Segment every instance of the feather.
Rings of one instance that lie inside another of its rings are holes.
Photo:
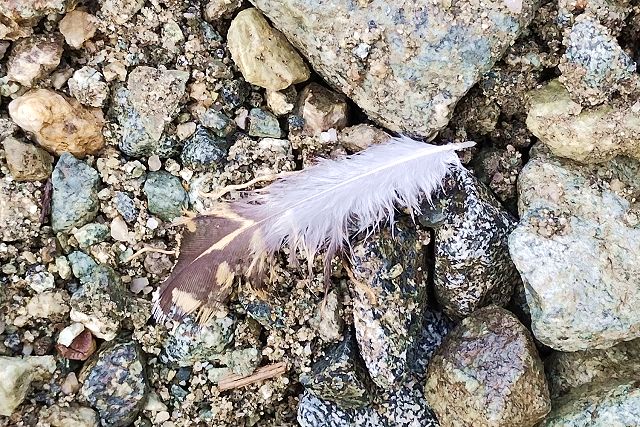
[[[394,223],[395,208],[400,207],[417,213],[422,200],[431,201],[432,194],[441,187],[443,179],[451,169],[461,167],[456,151],[473,146],[473,142],[436,146],[401,137],[368,148],[351,156],[336,160],[324,159],[312,166],[297,173],[284,177],[261,189],[252,191],[239,200],[221,203],[210,213],[194,218],[192,226],[183,235],[178,261],[170,277],[162,284],[154,312],[158,318],[167,315],[178,318],[196,311],[201,322],[205,321],[228,296],[236,274],[240,273],[259,283],[267,258],[286,245],[291,249],[291,261],[295,261],[296,254],[301,253],[306,257],[310,270],[317,253],[324,252],[326,279],[332,258],[341,250],[350,251],[349,237],[356,233],[372,233],[383,223]]]

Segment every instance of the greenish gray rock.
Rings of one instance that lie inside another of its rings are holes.
[[[360,285],[353,285],[353,313],[355,332],[362,357],[373,381],[379,386],[386,389],[394,387],[408,372],[407,351],[416,341],[416,337],[420,332],[421,314],[427,302],[427,284],[423,262],[422,241],[410,220],[403,219],[396,224],[393,236],[389,228],[384,229],[363,243],[355,245],[353,249],[352,262],[353,275]]]
[[[67,256],[69,262],[74,276],[82,281],[83,281],[85,277],[89,276],[95,267],[97,267],[97,263],[88,255],[81,251],[74,251]]]
[[[342,342],[327,350],[325,356],[319,360],[312,366],[312,372],[301,377],[301,383],[316,396],[322,399],[336,403],[341,409],[349,409],[363,407],[370,403],[372,399],[372,385],[362,361],[358,353],[357,343],[351,334],[347,334]]]
[[[148,204],[148,211],[166,221],[170,221],[183,214],[183,210],[188,207],[188,196],[179,179],[165,171],[158,171],[148,173],[143,189],[146,195]]]
[[[135,222],[138,216],[138,211],[132,198],[128,194],[123,192],[116,191],[114,200],[115,206],[118,212],[127,223],[131,223]]]
[[[3,383],[0,387],[0,416],[11,416],[18,406],[22,403],[30,389],[31,383],[45,375],[53,373],[56,369],[54,356],[13,357],[0,356],[0,379]]]
[[[126,340],[117,340],[102,347],[99,353],[91,359],[83,368],[80,374],[79,379],[82,384],[79,394],[98,412],[102,426],[111,427],[121,427],[130,425],[136,418],[146,402],[148,389],[143,352],[134,341]]]
[[[586,384],[598,382],[606,382],[631,378],[637,378],[640,374],[640,338],[628,342],[624,342],[610,348],[601,350],[591,350],[572,352],[553,352],[545,361],[545,370],[550,388],[551,397],[555,398]]]
[[[257,108],[250,109],[249,118],[249,128],[248,132],[250,136],[260,137],[279,138],[283,135],[277,118],[270,112]]]
[[[110,233],[109,228],[107,225],[99,223],[91,223],[83,226],[75,232],[73,234],[81,248],[87,248],[95,244],[102,242],[108,238]]]
[[[521,220],[509,238],[509,249],[514,262],[522,276],[532,321],[532,330],[536,338],[546,345],[560,351],[572,351],[608,348],[620,342],[640,337],[640,313],[637,309],[640,303],[640,269],[636,261],[640,256],[640,213],[635,195],[640,189],[640,162],[622,156],[601,165],[583,165],[554,157],[540,144],[531,149],[531,157],[519,177],[519,209]]]
[[[272,305],[272,304],[267,301],[259,300],[249,301],[243,303],[243,305],[249,315],[264,327],[268,329],[280,329],[284,327],[284,315],[282,307]]]
[[[62,153],[54,169],[52,176],[53,191],[52,195],[51,218],[52,228],[57,232],[68,232],[74,227],[79,227],[94,219],[99,209],[99,202],[97,194],[100,179],[97,171],[68,153]]]
[[[230,143],[225,140],[215,136],[214,133],[203,127],[198,127],[196,131],[185,145],[181,154],[181,160],[184,165],[197,170],[220,167],[226,160]]]
[[[222,112],[209,108],[199,115],[199,118],[201,125],[211,130],[217,137],[225,138],[233,133],[237,127],[234,121],[232,120]]]
[[[495,427],[532,427],[544,417],[552,407],[541,361],[529,332],[512,313],[495,305],[477,310],[462,321],[447,337],[429,364],[425,389],[425,397],[443,427],[456,426]]]
[[[435,248],[434,284],[436,297],[447,315],[453,318],[458,318],[467,316],[477,309],[490,304],[504,305],[510,300],[514,287],[521,282],[518,273],[510,258],[508,248],[508,237],[517,222],[501,205],[484,185],[477,180],[469,170],[461,168],[450,173],[443,182],[443,190],[434,196],[432,205],[425,201],[422,207],[422,212],[418,217],[418,222],[425,226],[434,228]]]
[[[580,427],[593,426],[620,427],[637,426],[640,419],[640,383],[636,377],[625,381],[615,381],[604,383],[596,383],[579,388],[553,403],[553,410],[538,427]]]
[[[495,0],[479,3],[470,2],[458,3],[405,0],[393,2],[382,0],[361,1],[331,0],[320,2],[313,0],[254,0],[253,4],[267,15],[272,22],[309,61],[314,69],[330,84],[349,96],[373,120],[394,131],[410,134],[431,135],[446,125],[457,102],[501,56],[532,19],[536,1],[508,2]]]

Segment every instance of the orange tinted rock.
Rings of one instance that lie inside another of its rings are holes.
[[[86,360],[95,352],[97,347],[95,339],[89,330],[86,329],[78,335],[68,347],[57,343],[56,348],[60,355],[67,359],[74,360]]]

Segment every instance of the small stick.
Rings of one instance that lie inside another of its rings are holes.
[[[200,192],[201,197],[210,198],[218,199],[232,191],[242,190],[261,182],[268,182],[273,181],[279,178],[295,173],[296,172],[284,172],[276,174],[270,174],[257,177],[245,183],[241,184],[234,184],[223,187],[220,191],[216,192]]]
[[[224,391],[246,386],[260,381],[278,376],[285,373],[287,369],[285,362],[280,362],[258,368],[252,375],[247,376],[243,376],[235,374],[225,376],[219,381],[218,385],[219,391]]]
[[[150,252],[160,253],[170,255],[175,255],[176,251],[174,250],[165,250],[158,248],[148,247],[144,247],[135,253],[124,260],[124,263],[127,263],[145,253]]]
[[[350,280],[355,284],[357,288],[364,292],[368,296],[371,303],[377,306],[377,297],[375,291],[369,286],[365,283],[355,278],[353,272],[346,262],[343,262],[343,266],[345,269]]]

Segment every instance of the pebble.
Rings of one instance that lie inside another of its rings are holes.
[[[93,409],[82,406],[73,406],[65,407],[57,405],[48,408],[44,411],[47,415],[41,417],[41,421],[52,427],[98,427],[98,417],[96,413]]]
[[[510,426],[533,427],[552,409],[543,366],[530,334],[512,313],[495,306],[491,306],[476,311],[460,323],[447,337],[429,364],[425,389],[425,395],[442,427],[465,425],[480,427],[493,427]]]
[[[242,0],[210,0],[206,5],[204,11],[204,16],[206,20],[211,22],[215,22],[223,18],[229,17],[241,6]]]
[[[131,281],[130,286],[130,291],[136,294],[142,292],[144,288],[146,288],[149,284],[149,279],[145,277],[141,277],[143,278],[135,278]]]
[[[311,83],[302,90],[299,98],[298,113],[304,120],[303,133],[310,135],[317,135],[330,129],[341,130],[347,125],[348,119],[348,110],[346,99],[343,95],[335,93],[316,83]]]
[[[26,93],[10,102],[8,108],[12,120],[26,132],[30,133],[33,137],[43,148],[58,155],[67,152],[79,157],[96,153],[104,147],[104,138],[102,134],[104,120],[101,109],[86,108],[72,98],[67,98],[56,92],[46,89],[37,89]]]
[[[74,72],[72,78],[68,80],[69,89],[72,96],[78,100],[81,104],[92,107],[102,107],[109,96],[109,88],[106,82],[104,82],[101,74],[95,68],[84,66]]]
[[[57,272],[61,279],[66,280],[70,278],[72,274],[71,266],[69,262],[65,256],[60,256],[55,258],[55,264]]]
[[[143,6],[146,0],[104,0],[101,4],[99,15],[106,17],[114,23],[120,25],[127,23]]]
[[[262,14],[256,8],[249,8],[238,13],[231,23],[227,36],[228,47],[234,61],[247,82],[271,90],[281,90],[297,83],[303,82],[309,79],[310,73],[304,61],[285,37],[278,31],[272,28]]]
[[[338,341],[342,336],[342,332],[344,328],[344,321],[341,315],[341,306],[335,291],[330,291],[327,295],[323,303],[316,310],[314,317],[309,322],[310,326],[315,328],[322,339],[326,341]]]
[[[81,48],[84,42],[92,38],[97,30],[96,19],[93,15],[81,10],[74,10],[65,14],[65,15],[59,24],[59,31],[64,37],[67,44],[75,49]]]
[[[82,281],[85,277],[89,276],[95,267],[97,267],[97,263],[93,259],[82,251],[75,251],[70,253],[67,257],[70,264],[74,276]]]
[[[282,134],[277,118],[272,114],[267,111],[258,108],[254,108],[250,110],[248,118],[249,120],[249,130],[248,132],[250,136],[276,138],[280,138]]]
[[[358,152],[372,145],[387,142],[391,136],[381,129],[367,124],[360,124],[354,126],[348,127],[341,130],[338,135],[338,143],[350,152]]]
[[[57,343],[61,344],[68,347],[72,344],[73,340],[82,332],[83,332],[85,328],[83,324],[79,323],[73,323],[66,327],[60,332],[58,336]]]
[[[51,213],[51,223],[55,232],[68,232],[74,227],[79,227],[90,222],[95,218],[99,208],[99,203],[97,192],[100,180],[98,172],[69,153],[64,153],[59,158],[52,175],[52,183],[53,187]]]
[[[68,395],[75,394],[80,388],[80,384],[75,373],[76,372],[70,372],[65,378],[65,379],[61,385],[61,390],[64,394]]]
[[[0,38],[10,40],[15,40],[19,38],[24,37],[32,33],[31,27],[35,26],[41,17],[51,14],[62,14],[74,4],[73,0],[42,0],[28,3],[28,7],[22,2],[4,2],[0,7],[0,11],[4,17],[3,24],[0,30]]]
[[[66,346],[61,344],[56,345],[56,348],[59,354],[64,358],[70,360],[77,360],[82,361],[86,360],[94,354],[97,348],[97,343],[90,331],[85,329],[78,334],[72,341],[70,345]]]
[[[201,125],[213,131],[216,136],[223,138],[225,138],[233,133],[236,129],[236,123],[223,113],[211,108],[203,111],[198,117]]]
[[[149,171],[154,172],[155,172],[161,169],[162,165],[161,161],[158,155],[153,155],[148,158],[148,163]]]
[[[44,271],[46,272],[38,272],[27,276],[26,280],[30,288],[31,288],[38,293],[41,293],[47,290],[54,289],[55,287],[55,281],[54,277],[51,273]]]
[[[182,141],[193,135],[196,130],[196,123],[192,122],[186,122],[188,123],[183,123],[178,125],[176,128],[176,135],[178,139]]]
[[[68,302],[69,298],[67,293],[63,291],[55,290],[49,292],[45,292],[37,294],[29,300],[26,306],[27,314],[31,317],[37,319],[48,319],[49,321],[60,320],[68,315],[70,308]]]
[[[0,377],[2,380],[2,387],[0,387],[0,416],[11,416],[17,407],[22,403],[30,389],[32,382],[45,377],[49,377],[56,369],[55,360],[53,356],[32,356],[24,358],[0,356]]]
[[[26,87],[30,87],[37,81],[45,77],[59,65],[63,51],[63,41],[60,35],[37,35],[21,39],[14,43],[7,64],[7,78],[11,81],[15,81]]]
[[[149,172],[144,185],[143,190],[147,198],[148,208],[151,213],[166,221],[170,221],[183,214],[183,209],[187,209],[188,200],[188,196],[181,183],[178,178],[165,171]]]
[[[126,222],[131,223],[136,222],[138,215],[138,211],[132,198],[126,193],[119,191],[118,190],[115,194],[114,202],[116,209],[118,212]]]
[[[221,167],[226,161],[230,144],[225,140],[217,137],[210,131],[203,127],[199,127],[185,145],[181,154],[181,158],[182,164],[196,170]]]
[[[98,223],[88,223],[72,233],[73,234],[81,249],[85,249],[93,245],[97,244],[106,240],[109,235],[109,227],[104,224]]]
[[[5,152],[7,164],[9,171],[15,180],[20,181],[39,181],[47,179],[51,175],[53,167],[53,157],[44,150],[32,144],[29,144],[12,137],[7,137],[2,142]]]
[[[277,91],[271,90],[267,90],[265,96],[268,108],[270,109],[272,113],[279,117],[287,114],[293,111],[295,107],[298,96],[295,86],[291,86],[283,90]]]
[[[118,216],[112,220],[110,227],[110,234],[113,239],[117,241],[124,242],[128,242],[131,238],[126,221],[122,217]]]

